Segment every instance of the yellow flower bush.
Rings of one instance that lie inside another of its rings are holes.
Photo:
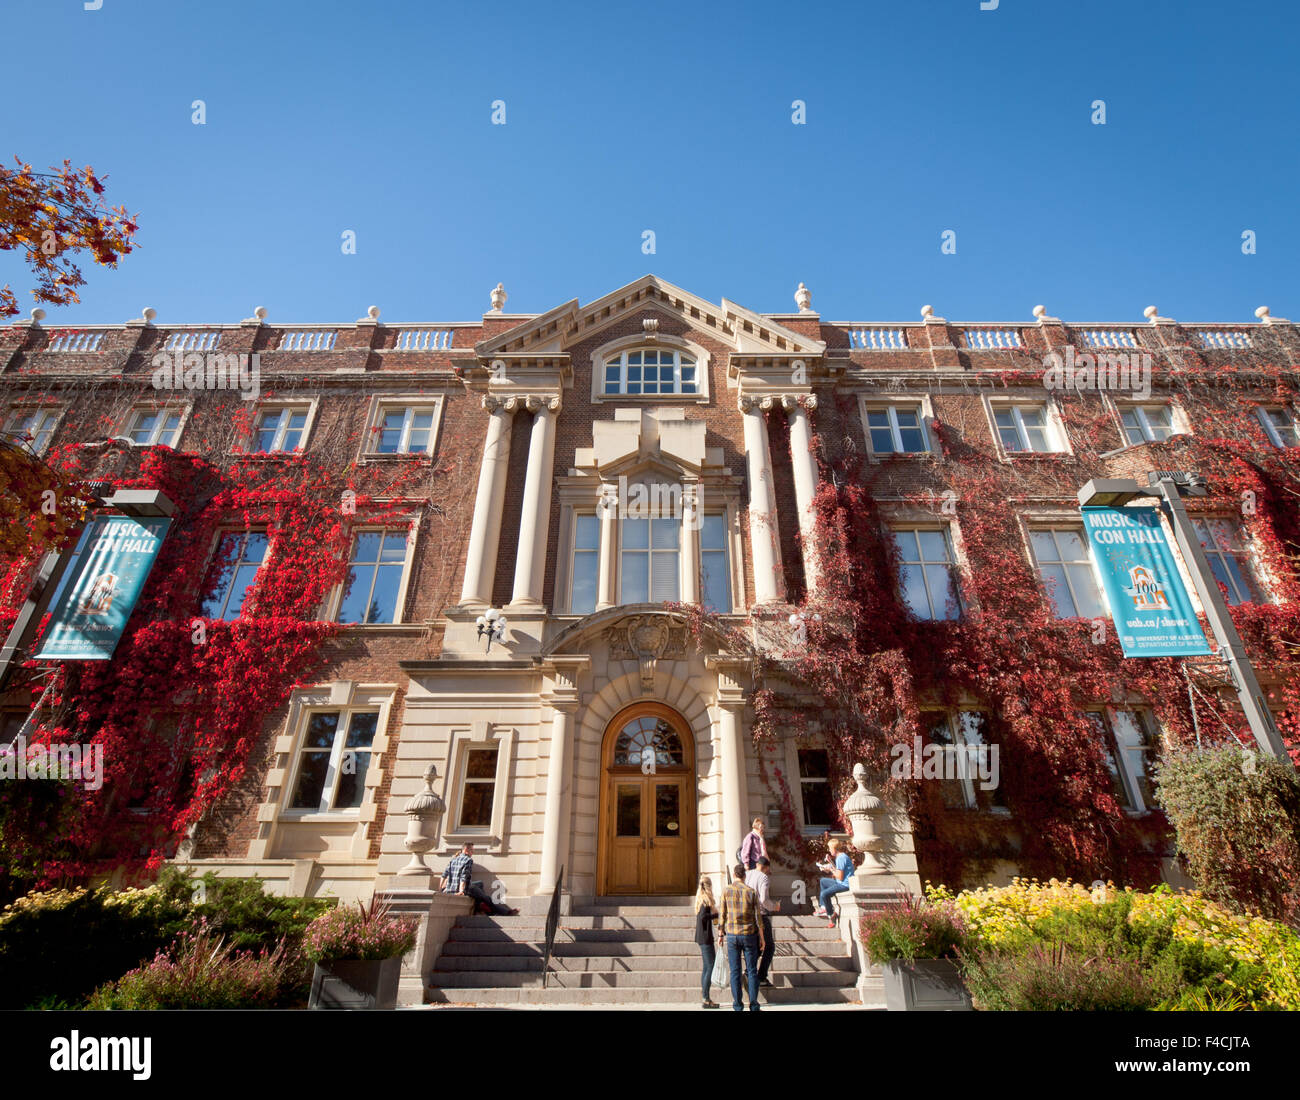
[[[1256,916],[1238,916],[1196,892],[1174,893],[1167,886],[1148,892],[1116,887],[1112,882],[1094,890],[1072,881],[1016,879],[1010,885],[952,892],[945,887],[926,884],[926,894],[931,901],[951,900],[965,916],[970,932],[983,949],[1016,951],[1035,939],[1035,926],[1044,918],[1115,900],[1123,893],[1131,899],[1130,922],[1171,920],[1174,938],[1225,950],[1236,961],[1260,967],[1259,977],[1242,988],[1224,991],[1238,993],[1247,1001],[1263,1007],[1300,1010],[1300,936],[1281,923]]]

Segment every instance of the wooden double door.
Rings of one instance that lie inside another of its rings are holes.
[[[657,704],[639,704],[618,714],[607,733],[602,758],[601,824],[599,862],[600,894],[609,895],[663,894],[684,895],[695,892],[697,871],[696,802],[693,750],[688,727],[674,711]]]

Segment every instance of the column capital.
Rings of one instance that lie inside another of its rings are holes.
[[[553,413],[558,412],[562,401],[558,394],[534,395],[528,395],[522,399],[527,410],[534,413]]]

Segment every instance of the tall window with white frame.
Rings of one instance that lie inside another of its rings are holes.
[[[621,521],[622,535],[620,559],[620,604],[672,602],[680,599],[680,518],[671,517],[625,518]]]
[[[591,614],[595,609],[598,596],[600,536],[600,519],[595,513],[579,513],[574,515],[574,547],[572,559],[571,588],[569,609],[572,614]]]
[[[407,553],[407,532],[403,530],[363,531],[354,535],[346,585],[340,604],[337,622],[351,624],[395,623],[399,612],[398,601]]]
[[[892,531],[900,556],[900,581],[904,602],[917,618],[925,620],[957,619],[963,613],[949,531],[945,528],[896,528]]]
[[[427,454],[431,452],[434,418],[436,410],[432,407],[404,406],[381,408],[375,434],[376,438],[372,453],[381,454]]]
[[[1295,418],[1290,409],[1282,407],[1262,408],[1259,411],[1260,420],[1270,440],[1275,447],[1286,448],[1300,446],[1300,430],[1297,426]]]
[[[1136,445],[1148,442],[1162,442],[1169,439],[1175,433],[1170,406],[1163,405],[1122,407],[1120,415],[1127,445]]]
[[[1085,712],[1106,747],[1107,763],[1116,797],[1124,809],[1140,813],[1154,809],[1156,805],[1150,767],[1153,749],[1158,737],[1154,718],[1147,709],[1095,709]]]
[[[700,540],[700,563],[701,573],[700,590],[702,605],[716,612],[727,613],[732,612],[732,601],[726,515],[721,513],[706,513],[701,517]]]
[[[1226,601],[1232,605],[1253,602],[1268,602],[1255,577],[1248,550],[1244,543],[1240,524],[1233,519],[1205,517],[1193,519],[1194,528],[1216,580],[1227,589]]]
[[[835,828],[839,819],[830,782],[830,768],[828,754],[824,748],[803,748],[797,750],[798,769],[803,818],[802,827],[805,831],[820,831]]]
[[[41,455],[45,452],[59,419],[60,414],[58,410],[38,409],[13,413],[6,430],[6,435],[16,445],[36,455]]]
[[[245,533],[233,532],[221,535],[214,564],[216,576],[202,610],[205,618],[233,621],[239,618],[245,601],[255,585],[257,573],[265,561],[268,548],[268,534],[264,531],[252,531]]]
[[[871,452],[878,455],[885,454],[924,453],[930,450],[920,405],[906,406],[889,405],[866,410]]]
[[[998,750],[998,746],[990,744],[987,738],[988,714],[971,708],[955,711],[932,711],[924,714],[930,742],[940,749],[942,767],[938,768],[943,801],[948,808],[993,811],[1005,811],[1006,807],[1000,793],[1001,768],[993,769],[990,753]],[[920,762],[913,765],[925,779],[927,764]]]
[[[1031,546],[1040,577],[1051,598],[1057,618],[1083,617],[1090,618],[1105,617],[1106,610],[1082,529],[1067,527],[1037,529],[1030,532]]]
[[[280,408],[261,411],[258,421],[255,436],[256,451],[260,453],[293,452],[301,449],[308,414],[307,409]]]
[[[698,388],[697,361],[690,354],[669,348],[647,349],[643,348],[619,353],[605,360],[604,369],[604,394],[616,395],[697,394]]]
[[[1026,452],[1054,452],[1060,450],[1048,421],[1046,409],[1043,405],[1015,405],[995,407],[994,418],[1002,447],[1007,453]]]
[[[126,435],[137,445],[146,446],[162,445],[172,447],[176,446],[182,414],[178,410],[156,409],[144,409],[133,412]]]
[[[290,808],[296,810],[326,812],[357,809],[361,804],[379,717],[378,710],[331,710],[309,712],[298,756],[297,776]]]
[[[457,825],[457,831],[487,831],[491,828],[498,764],[498,749],[494,747],[473,746],[466,750],[463,781]]]

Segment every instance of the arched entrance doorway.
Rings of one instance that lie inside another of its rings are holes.
[[[665,894],[685,895],[694,892],[697,871],[696,798],[693,737],[687,724],[674,710],[658,703],[640,703],[627,707],[614,717],[603,738],[598,860],[598,891],[600,895]]]

